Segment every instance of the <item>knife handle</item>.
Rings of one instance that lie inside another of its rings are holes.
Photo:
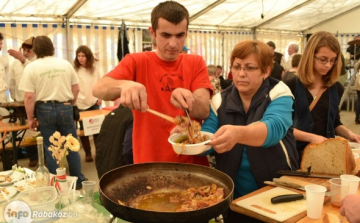
[[[271,203],[274,204],[288,202],[304,199],[306,197],[302,194],[288,194],[286,195],[281,195],[271,198]]]

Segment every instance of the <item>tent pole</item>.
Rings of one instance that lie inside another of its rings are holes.
[[[67,59],[71,64],[71,53],[70,46],[71,48],[70,39],[70,25],[69,20],[67,17],[65,21],[66,23],[66,51]]]

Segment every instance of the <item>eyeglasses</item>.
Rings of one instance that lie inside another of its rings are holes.
[[[337,59],[329,60],[323,58],[319,58],[315,56],[314,57],[319,63],[323,64],[327,64],[329,61],[330,65],[332,65],[337,63]]]
[[[245,73],[250,73],[256,71],[258,68],[259,70],[259,67],[245,66],[244,67],[240,66],[231,66],[231,69],[233,73],[239,73],[241,69],[244,70]]]

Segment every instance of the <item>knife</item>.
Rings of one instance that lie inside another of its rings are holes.
[[[281,175],[286,175],[295,176],[306,177],[321,178],[325,178],[330,179],[336,177],[334,176],[327,175],[313,174],[309,172],[294,171],[290,170],[278,170],[277,173]]]
[[[306,197],[306,195],[302,194],[288,194],[286,195],[281,195],[271,198],[271,203],[274,204],[282,203],[287,202],[295,201],[303,199],[307,198]]]
[[[287,202],[295,201],[303,199],[306,199],[306,195],[304,194],[288,194],[284,195],[281,195],[271,198],[271,203],[274,204],[282,203]],[[331,196],[331,193],[326,191],[325,196]]]

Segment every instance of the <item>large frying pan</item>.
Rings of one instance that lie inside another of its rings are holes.
[[[174,163],[155,162],[153,163],[147,163],[130,165],[117,168],[105,173],[101,178],[99,183],[100,191],[100,199],[105,208],[113,215],[120,218],[131,222],[140,223],[162,223],[167,222],[178,223],[205,222],[225,212],[229,207],[232,201],[234,186],[233,182],[229,176],[217,170],[203,166],[190,164]],[[117,200],[127,202],[137,196],[150,193],[146,187],[150,186],[153,192],[165,189],[187,189],[190,187],[198,187],[214,183],[219,187],[223,187],[225,193],[224,200],[217,204],[200,210],[183,212],[159,212],[142,210],[126,206],[120,205]]]

